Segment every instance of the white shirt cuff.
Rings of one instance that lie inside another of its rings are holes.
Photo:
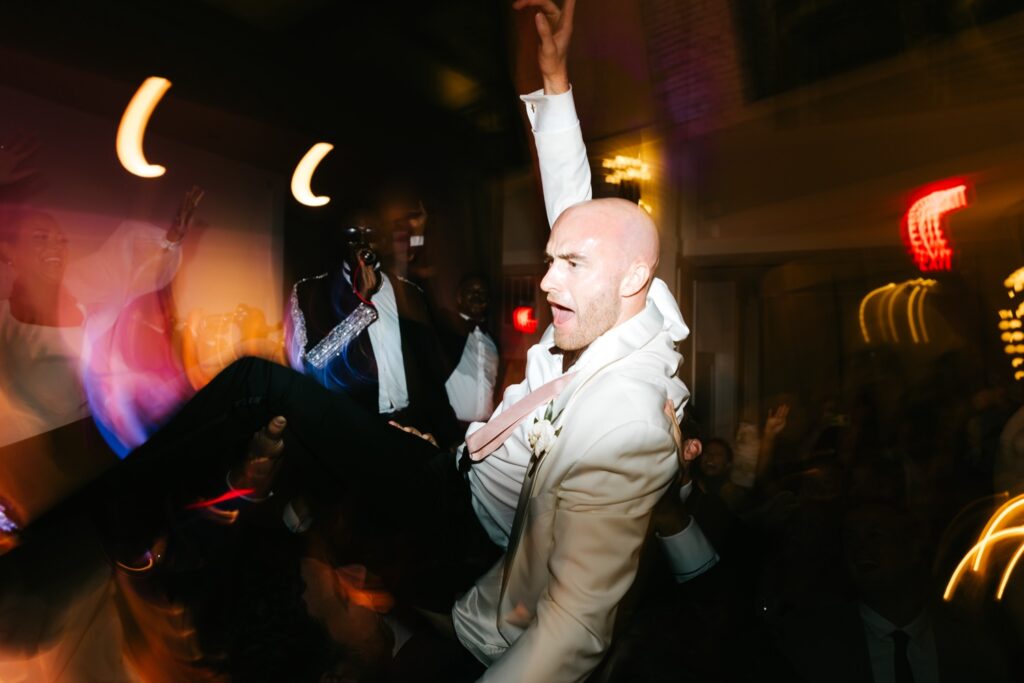
[[[691,495],[693,488],[693,479],[691,478],[688,482],[680,487],[679,494],[679,499],[681,503],[685,503]]]
[[[532,130],[536,133],[542,133],[555,132],[570,129],[579,125],[577,113],[575,107],[571,86],[567,92],[555,95],[545,95],[542,89],[519,97],[526,105],[526,109]]]
[[[665,537],[657,536],[665,552],[677,583],[683,583],[703,574],[717,564],[719,557],[710,542],[703,533],[695,519],[691,518],[689,524],[681,531],[671,536]]]

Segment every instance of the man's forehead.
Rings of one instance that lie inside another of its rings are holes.
[[[603,231],[592,226],[586,226],[577,221],[558,223],[552,231],[546,247],[548,254],[554,256],[564,255],[569,253],[578,254],[585,254],[592,253],[600,247],[604,241]]]

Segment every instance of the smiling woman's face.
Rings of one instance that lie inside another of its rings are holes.
[[[11,232],[12,240],[1,245],[4,257],[16,271],[19,278],[32,282],[59,284],[63,278],[68,256],[67,238],[57,222],[52,216],[38,211],[22,216]]]

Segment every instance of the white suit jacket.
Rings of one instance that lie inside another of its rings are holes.
[[[598,663],[609,644],[618,603],[633,582],[652,509],[677,472],[675,445],[662,407],[670,391],[678,396],[680,383],[672,380],[680,359],[656,306],[651,302],[642,313],[601,336],[586,352],[576,376],[553,404],[554,427],[562,429],[550,452],[541,459],[532,476],[526,478],[507,554],[457,603],[452,616],[461,643],[489,667],[482,681],[581,681]]]
[[[676,373],[681,358],[673,344],[687,332],[670,293],[661,281],[656,282],[643,312],[597,339],[577,362],[578,374],[553,404],[554,425],[562,430],[551,450],[525,479],[506,555],[457,602],[452,615],[459,641],[489,668],[481,681],[579,681],[596,667],[609,644],[618,604],[633,582],[652,509],[677,472],[677,458],[669,420],[662,412],[666,397],[671,397],[680,413],[688,393]],[[539,131],[532,113],[548,212],[551,222],[568,206],[590,198],[590,171],[570,96],[571,127],[548,137]],[[541,343],[549,341],[550,327]]]

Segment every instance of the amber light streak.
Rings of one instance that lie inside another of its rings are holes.
[[[913,259],[918,268],[924,272],[942,270],[950,270],[953,251],[942,227],[942,220],[945,214],[967,206],[966,185],[960,184],[949,188],[936,190],[915,201],[908,210],[904,223],[904,237]]]
[[[321,161],[333,148],[333,144],[321,142],[314,144],[298,163],[293,174],[291,184],[291,191],[296,200],[307,206],[316,207],[326,205],[331,199],[327,196],[318,196],[313,193],[310,186],[313,174]]]
[[[924,302],[929,290],[938,283],[930,279],[917,278],[900,284],[890,283],[872,290],[862,298],[858,313],[860,328],[865,343],[871,343],[870,323],[875,323],[883,341],[898,343],[900,339],[897,322],[897,311],[901,295],[909,291],[905,301],[905,311],[900,317],[905,317],[913,344],[929,343],[930,339],[925,321]]]
[[[1019,544],[1014,554],[1006,564],[997,587],[995,598],[1001,600],[1013,572],[1024,553],[1024,525],[1019,524],[1024,510],[1024,493],[1004,503],[992,516],[979,536],[974,546],[965,554],[951,576],[943,595],[944,600],[948,601],[952,599],[958,586],[968,571],[981,575],[985,574],[993,546],[1007,540],[1016,539]]]
[[[143,152],[143,138],[150,118],[156,106],[171,85],[169,80],[159,77],[149,77],[141,85],[127,106],[121,119],[116,138],[116,150],[119,161],[127,171],[139,177],[150,178],[162,176],[166,171],[165,167],[148,163]]]

